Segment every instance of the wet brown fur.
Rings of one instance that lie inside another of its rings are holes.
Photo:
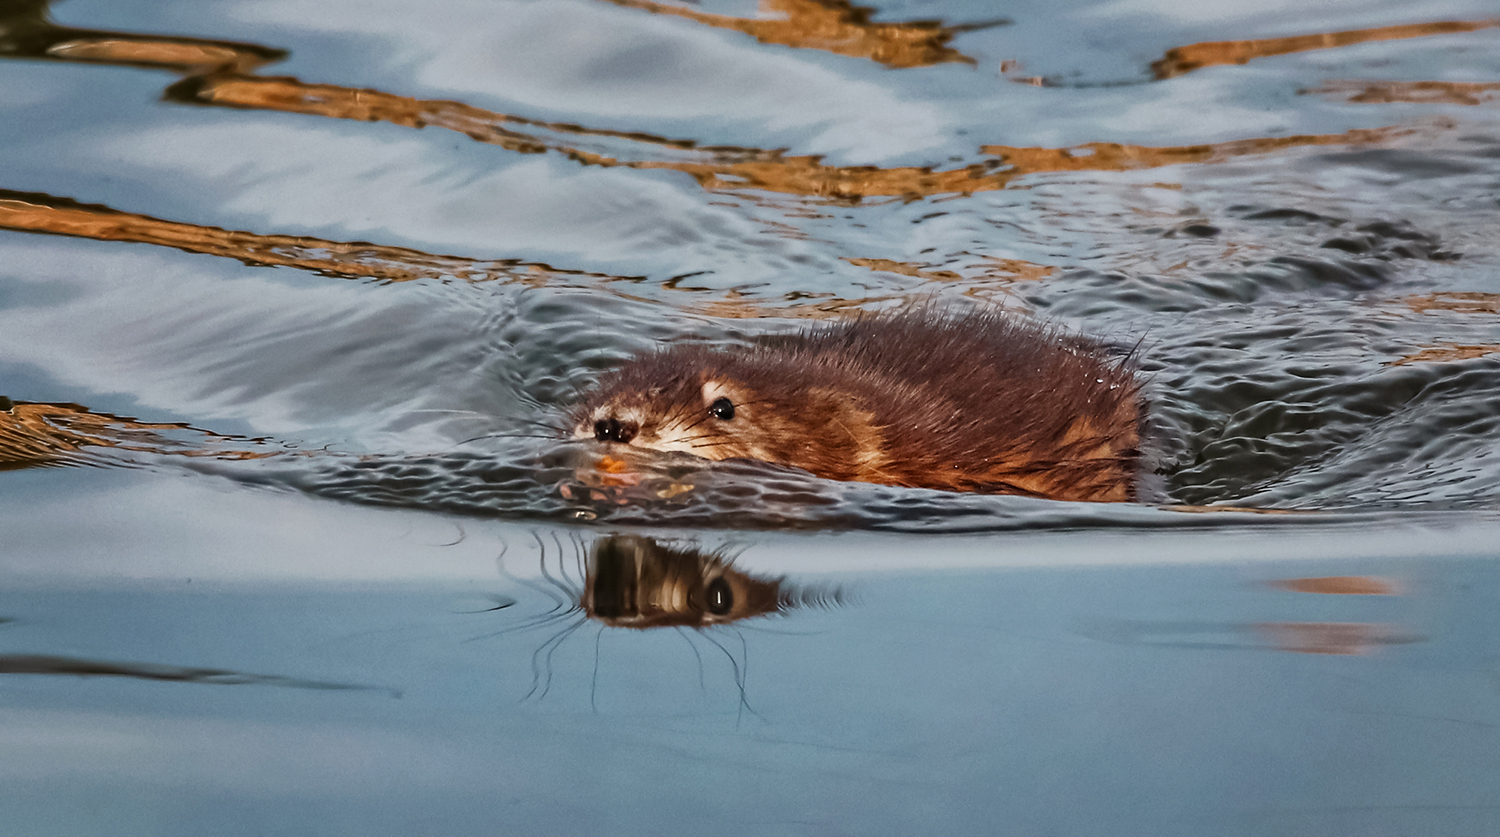
[[[1066,500],[1127,501],[1135,498],[1142,412],[1139,384],[1130,358],[1112,358],[1102,344],[999,312],[951,313],[921,309],[898,314],[867,316],[790,335],[767,338],[749,348],[724,351],[690,344],[638,356],[608,374],[572,413],[577,436],[594,437],[594,424],[600,417],[624,418],[634,432],[630,445],[685,450],[711,459],[750,458],[800,468],[825,478],[954,491],[1026,495]],[[725,422],[709,414],[710,397],[723,395],[735,405],[734,418]]]

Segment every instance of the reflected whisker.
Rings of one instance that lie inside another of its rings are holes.
[[[701,653],[686,632],[681,626],[675,626],[675,631],[682,637],[694,654],[697,662],[698,674],[701,695],[706,699],[707,695],[704,664]]]
[[[502,542],[502,551],[496,558],[497,568],[502,574],[511,580],[542,594],[554,603],[554,608],[548,613],[554,613],[569,607],[569,603],[563,600],[558,599],[553,592],[545,587],[530,580],[519,577],[509,571],[504,562],[504,558],[509,545]],[[542,545],[538,537],[537,542],[540,549]],[[532,536],[536,538],[535,531]]]
[[[539,563],[541,573],[549,584],[556,589],[571,597],[575,595],[575,592],[550,572],[547,565],[546,551],[543,549],[542,559]],[[560,571],[563,551],[560,541],[557,537],[555,529],[550,531],[557,553],[557,559]],[[537,541],[540,545],[540,537]]]
[[[546,641],[533,652],[531,664],[533,677],[533,688],[522,698],[523,702],[535,696],[540,701],[549,692],[552,678],[551,669],[552,654],[572,633],[588,621],[586,616],[580,616],[577,620]],[[542,677],[545,670],[545,679]]]
[[[596,633],[596,639],[594,651],[594,661],[591,682],[590,701],[592,713],[598,715],[596,698],[600,655],[600,646],[605,626],[601,624]]]
[[[746,683],[744,677],[744,673],[739,662],[726,647],[706,632],[700,632],[700,636],[702,636],[721,651],[729,661],[732,667],[734,681],[740,693],[740,705],[737,720],[737,727],[742,720],[744,711],[748,710],[753,715],[760,717],[758,713],[748,703]],[[742,645],[744,640],[741,634]]]
[[[507,635],[523,632],[550,624],[554,624],[569,617],[573,611],[554,612],[531,617],[519,623],[508,625],[497,630],[477,635],[461,641],[461,645]],[[473,611],[469,613],[485,613],[494,611]]]
[[[819,636],[831,634],[832,630],[795,631],[785,630],[750,624],[743,624],[735,626],[739,630],[751,631],[759,633],[786,636]]]

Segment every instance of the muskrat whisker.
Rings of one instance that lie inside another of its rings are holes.
[[[521,417],[510,417],[508,420],[546,429],[561,433],[565,433],[568,428],[559,427],[549,422]]]
[[[445,408],[421,408],[406,411],[407,415],[424,414],[447,414],[464,415],[475,418],[485,418],[490,419],[494,418],[493,414],[481,412],[476,410],[444,409]]]
[[[555,441],[562,441],[563,437],[556,435],[501,432],[494,432],[472,437],[456,442],[448,448],[448,450],[482,440],[498,438],[545,439]]]
[[[680,426],[676,428],[683,432],[690,431],[707,421],[712,416],[702,415],[697,418],[690,423],[684,426]]]

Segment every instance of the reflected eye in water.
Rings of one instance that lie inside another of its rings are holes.
[[[783,578],[757,576],[735,568],[731,558],[720,552],[700,549],[690,544],[670,544],[638,536],[612,536],[599,539],[592,546],[584,572],[584,588],[579,600],[587,617],[611,627],[645,629],[660,627],[702,628],[785,611],[802,603],[801,591]]]
[[[706,588],[707,608],[711,614],[722,616],[727,614],[732,610],[734,602],[733,592],[728,582],[723,577],[718,577],[710,581]]]
[[[554,656],[569,637],[592,622],[596,627],[590,701],[595,699],[600,638],[607,629],[648,630],[671,627],[685,638],[698,662],[701,685],[704,657],[695,643],[699,638],[728,659],[743,710],[747,709],[745,676],[748,646],[736,622],[807,608],[828,609],[846,604],[845,592],[838,588],[799,586],[782,577],[757,576],[734,566],[734,557],[721,550],[705,550],[691,544],[662,542],[646,537],[623,535],[602,537],[589,544],[574,534],[571,551],[554,532],[550,548],[539,533],[533,533],[541,556],[540,580],[514,575],[505,568],[504,552],[499,558],[500,573],[552,603],[552,607],[485,636],[547,628],[552,632],[531,654],[532,688],[522,699],[544,698],[552,688]],[[710,632],[725,629],[738,637],[738,653]],[[505,598],[499,606],[481,612],[494,612],[519,603]]]

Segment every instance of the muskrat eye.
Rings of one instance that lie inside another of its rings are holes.
[[[709,408],[709,412],[715,417],[721,420],[727,421],[733,419],[735,414],[735,409],[733,403],[727,398],[721,397],[712,402]]]
[[[711,614],[721,616],[728,614],[733,606],[733,595],[731,587],[721,576],[709,582],[706,588],[706,602],[707,608]]]

